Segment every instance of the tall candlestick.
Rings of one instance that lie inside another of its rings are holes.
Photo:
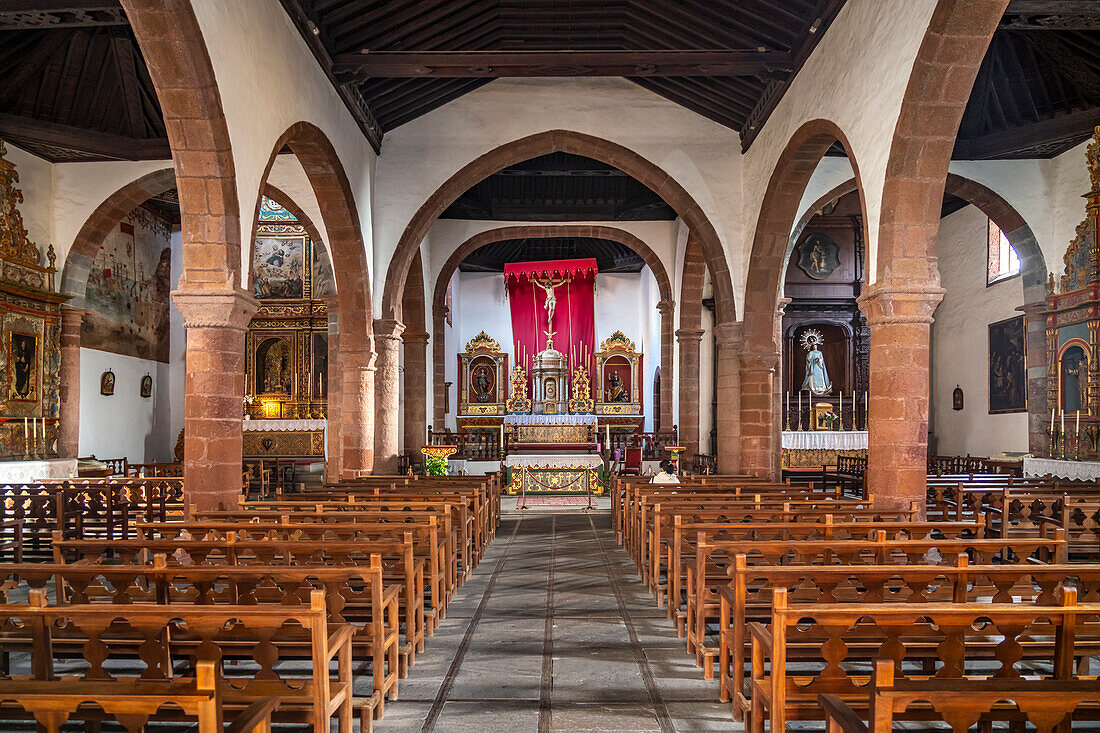
[[[1065,432],[1065,428],[1064,411],[1059,412],[1060,420],[1060,427],[1062,436],[1064,441]]]
[[[786,398],[785,402],[786,404],[787,422],[789,427],[790,397],[789,390],[786,393]]]
[[[801,394],[801,388],[798,392],[798,400],[797,407],[798,413],[797,411],[798,416],[797,425],[798,425],[797,429],[801,430],[801,401],[802,403]]]
[[[838,410],[840,422],[840,429],[843,430],[843,394],[842,390],[839,396]]]
[[[28,418],[24,417],[24,434],[25,442],[29,440],[29,427]]]
[[[44,442],[46,435],[46,418],[43,416],[41,425],[42,429],[42,433],[41,434]],[[1079,422],[1079,414],[1078,416],[1078,424]]]
[[[1076,412],[1076,417],[1075,434],[1079,437],[1080,425],[1080,415],[1081,411],[1078,409]]]

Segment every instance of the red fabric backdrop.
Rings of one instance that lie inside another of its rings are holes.
[[[546,342],[547,314],[545,309],[546,293],[534,280],[570,278],[568,282],[558,286],[554,292],[557,300],[554,318],[554,347],[568,358],[570,372],[580,364],[587,365],[591,377],[594,360],[595,333],[594,314],[594,285],[597,268],[595,259],[577,259],[506,264],[504,273],[511,311],[515,362],[522,365],[529,375],[534,355],[543,350]]]

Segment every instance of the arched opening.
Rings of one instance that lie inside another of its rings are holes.
[[[335,283],[335,295],[326,296],[329,313],[326,364],[327,471],[330,477],[354,475],[358,472],[372,470],[374,464],[375,414],[373,409],[374,373],[371,369],[374,354],[369,275],[361,226],[348,179],[334,148],[321,130],[305,121],[289,127],[275,144],[262,178],[256,205],[256,220],[258,224],[263,191],[268,190],[268,179],[277,156],[286,147],[301,165],[312,189],[329,240],[326,244]],[[250,262],[256,250],[255,226],[251,237]]]
[[[866,229],[866,208],[859,182],[859,169],[850,145],[842,131],[829,120],[814,120],[806,123],[796,131],[777,161],[765,193],[754,235],[749,264],[743,326],[743,348],[740,357],[741,379],[741,449],[742,469],[777,476],[779,472],[781,413],[781,381],[776,378],[781,355],[780,333],[783,313],[780,298],[782,280],[793,245],[791,235],[801,198],[816,167],[828,149],[839,142],[851,162],[859,192],[859,209]]]

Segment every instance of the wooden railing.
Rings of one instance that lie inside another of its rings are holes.
[[[480,431],[459,431],[455,432],[450,430],[436,431],[429,426],[428,437],[429,445],[453,445],[457,447],[457,452],[453,457],[460,460],[481,461],[496,461],[502,459],[502,455],[499,431],[494,430]]]
[[[717,461],[716,456],[701,454],[696,454],[691,457],[691,472],[696,475],[713,475],[717,473]]]
[[[670,457],[664,448],[678,445],[678,431],[674,425],[673,431],[630,433],[611,433],[610,437],[612,450],[620,450],[623,456],[627,448],[641,447],[643,460],[659,460]]]
[[[129,464],[127,458],[99,458],[94,455],[91,455],[77,460],[95,461],[104,465],[108,476],[127,476]]]
[[[135,464],[133,463],[128,464],[128,476],[144,478],[167,477],[182,477],[183,473],[183,465],[179,462],[154,462],[150,463]]]
[[[963,474],[986,473],[1000,473],[999,467],[990,462],[987,457],[967,456],[937,456],[929,455],[927,461],[927,474]]]

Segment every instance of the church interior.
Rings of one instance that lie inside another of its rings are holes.
[[[1075,0],[0,0],[0,731],[325,731],[699,731],[887,733],[893,730],[1061,733],[1100,729],[1100,410],[1100,2]]]

